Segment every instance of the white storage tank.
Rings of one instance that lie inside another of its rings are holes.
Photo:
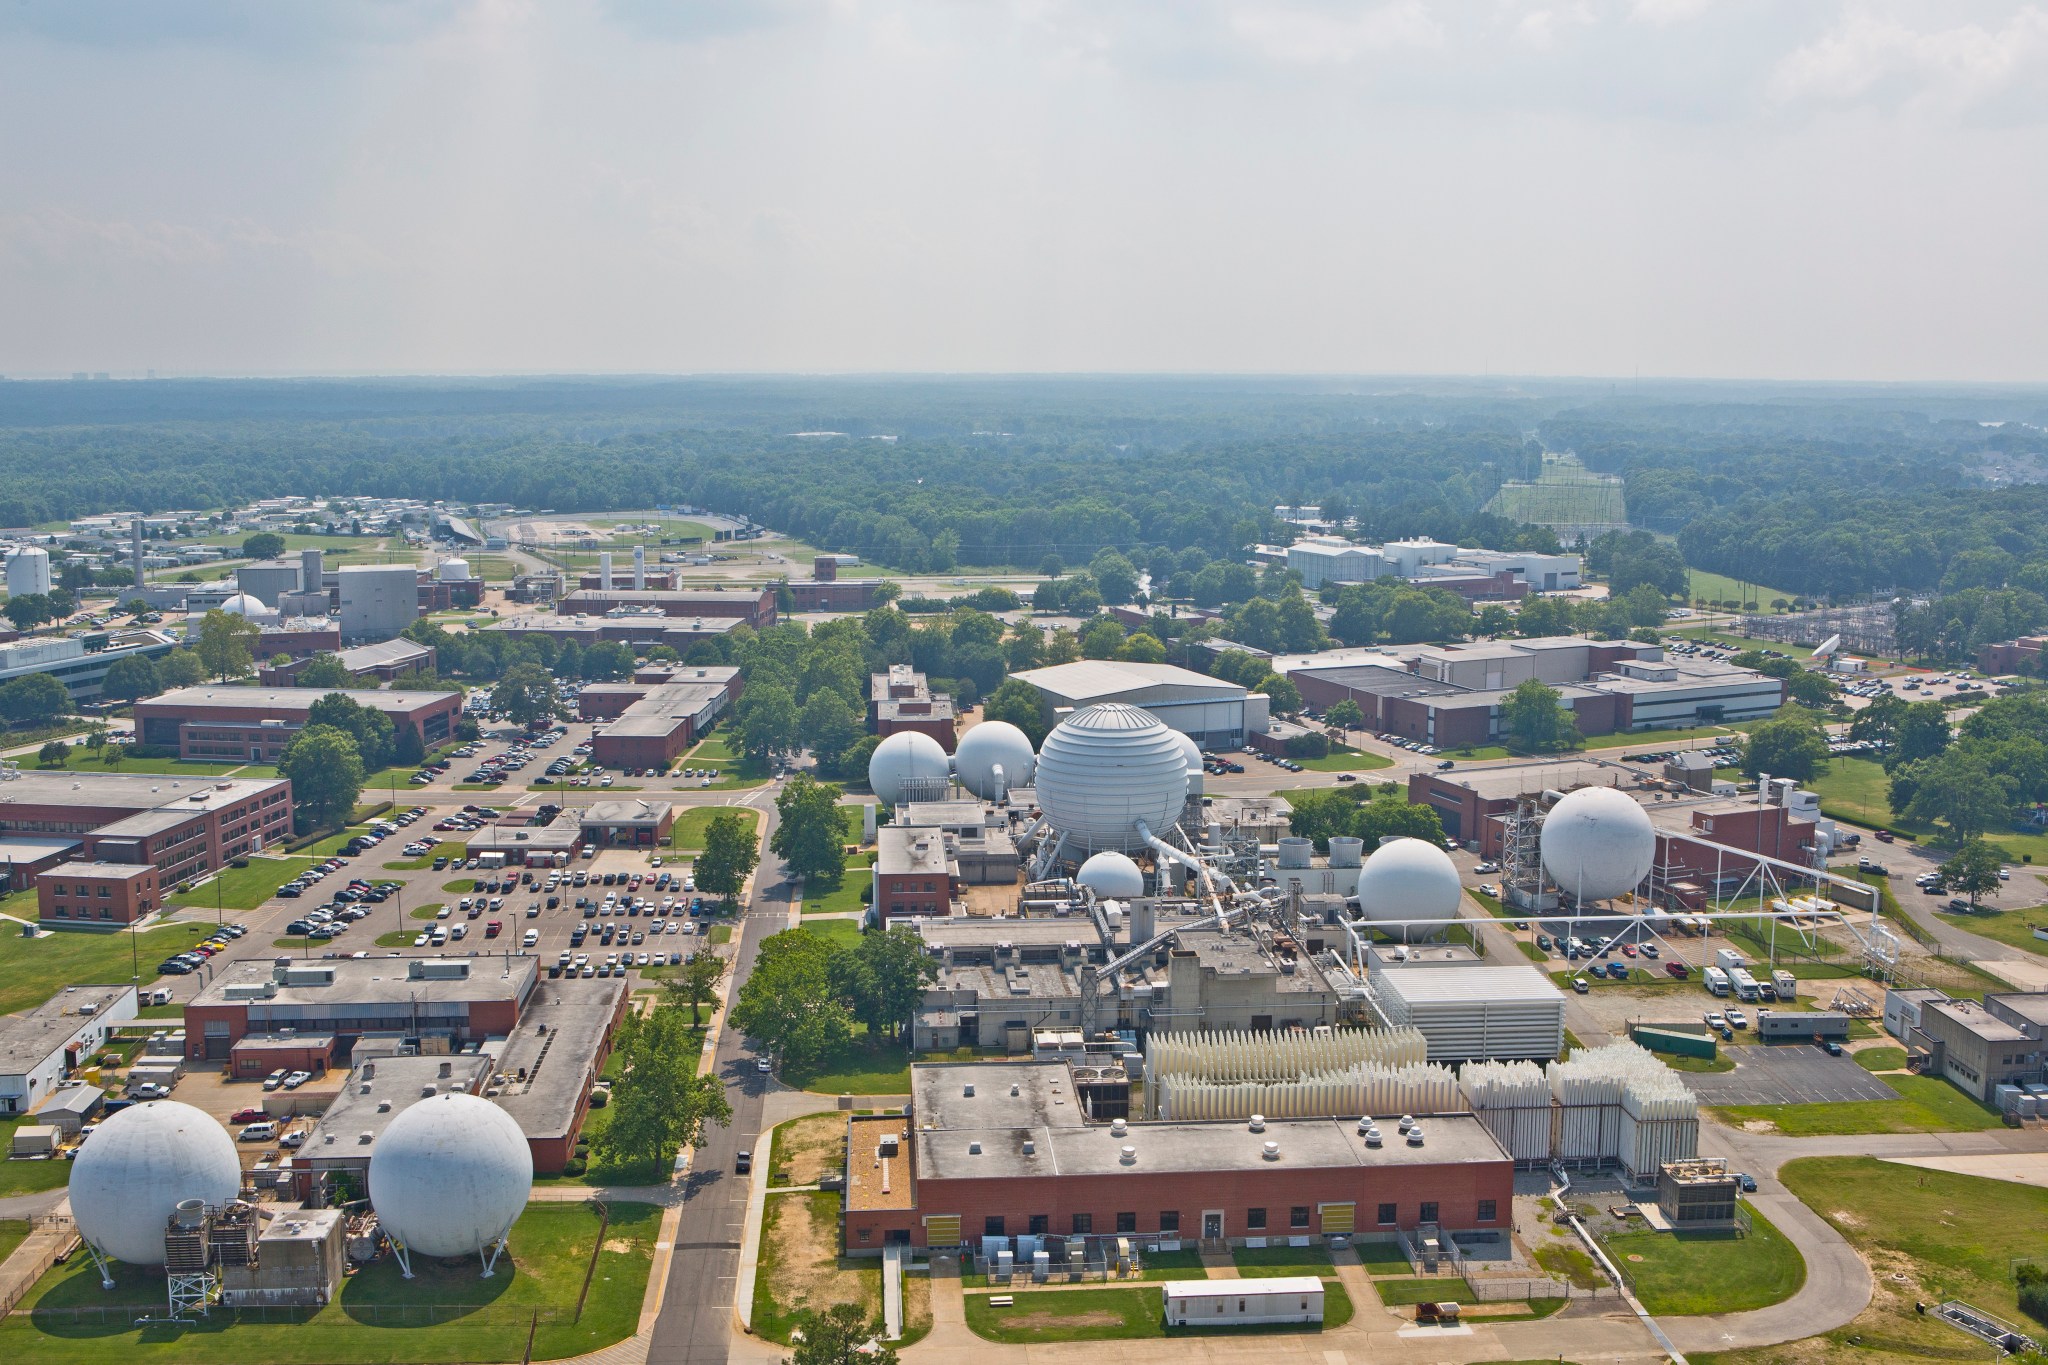
[[[1611,787],[1585,787],[1564,795],[1544,817],[1539,836],[1541,867],[1560,890],[1581,902],[1609,899],[1634,891],[1650,870],[1655,858],[1656,836],[1648,816],[1641,806],[1625,793]]]
[[[530,1197],[533,1172],[531,1152],[517,1120],[491,1101],[462,1093],[445,1093],[417,1102],[393,1119],[372,1155],[367,1176],[368,1194],[386,1233],[407,1253],[447,1259],[475,1254],[486,1258],[486,1272]]]
[[[901,805],[905,800],[935,799],[944,795],[951,768],[951,761],[936,739],[920,732],[902,731],[884,738],[871,753],[868,772],[870,786],[882,801],[891,806]]]
[[[165,1258],[165,1233],[168,1220],[181,1201],[194,1200],[217,1206],[233,1200],[240,1191],[241,1169],[233,1139],[216,1119],[196,1108],[173,1100],[145,1102],[116,1113],[97,1126],[71,1166],[69,1196],[80,1237],[104,1256],[133,1265],[163,1265]]]
[[[436,578],[443,582],[468,582],[471,578],[471,567],[467,561],[459,557],[451,557],[441,561],[436,567]]]
[[[1076,875],[1076,882],[1093,890],[1099,899],[1113,898],[1127,900],[1141,897],[1144,892],[1143,872],[1137,863],[1124,853],[1106,849],[1089,857],[1081,866]]]
[[[1328,867],[1335,869],[1356,869],[1362,865],[1364,844],[1362,839],[1349,836],[1334,836],[1329,841],[1329,854]]]
[[[1179,819],[1189,789],[1186,752],[1179,734],[1142,709],[1122,703],[1107,703],[1079,709],[1053,729],[1039,752],[1035,784],[1040,807],[1052,827],[1085,848],[1130,850],[1144,844],[1136,829],[1141,823],[1159,837]]]
[[[1463,889],[1456,866],[1442,848],[1420,839],[1402,837],[1387,840],[1365,859],[1355,884],[1363,918],[1374,921],[1449,919],[1457,916]]]
[[[959,740],[954,758],[954,766],[961,784],[976,796],[989,802],[1002,799],[1009,789],[1029,786],[1034,778],[1035,757],[1030,740],[1023,730],[1006,721],[984,721],[967,730]]]

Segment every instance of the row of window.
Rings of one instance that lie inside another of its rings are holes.
[[[81,897],[97,897],[103,899],[108,898],[113,894],[110,884],[101,884],[95,889],[84,883],[78,883],[75,894]],[[51,894],[56,897],[63,897],[68,893],[64,883],[50,883]]]
[[[75,914],[61,904],[54,904],[49,907],[49,915],[53,918],[96,918],[110,921],[113,917],[110,907],[100,906],[95,917],[91,907],[83,906],[77,907]],[[138,916],[147,913],[154,908],[152,902],[142,901],[137,904],[136,911]]]
[[[1287,1213],[1287,1229],[1292,1232],[1310,1231],[1313,1206],[1290,1206]],[[1245,1232],[1256,1234],[1270,1230],[1269,1211],[1262,1206],[1245,1209]],[[1168,1237],[1181,1231],[1181,1213],[1177,1210],[1161,1210],[1157,1216],[1157,1232]],[[1095,1232],[1092,1212],[1077,1212],[1071,1215],[1069,1233],[1073,1235],[1090,1235]],[[1134,1210],[1114,1214],[1114,1233],[1133,1234],[1138,1232],[1138,1216]],[[1400,1206],[1395,1202],[1384,1202],[1377,1205],[1377,1221],[1380,1226],[1398,1226]],[[1482,1224],[1497,1220],[1497,1200],[1486,1199],[1477,1201],[1476,1220]],[[984,1236],[995,1237],[1007,1236],[1005,1216],[984,1217]],[[1029,1215],[1027,1235],[1049,1235],[1051,1231],[1049,1215]],[[1417,1208],[1418,1221],[1427,1224],[1439,1221],[1438,1201],[1422,1201]]]

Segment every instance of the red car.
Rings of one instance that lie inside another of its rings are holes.
[[[241,1124],[266,1120],[270,1117],[264,1109],[256,1107],[246,1107],[235,1112],[231,1117],[231,1122]]]
[[[487,922],[485,931],[487,938],[496,938],[502,931],[502,922],[494,919]]]
[[[1894,842],[1894,836],[1890,830],[1880,830],[1875,832],[1875,837],[1881,842],[1890,843]]]
[[[1665,969],[1670,976],[1677,979],[1686,979],[1689,975],[1689,969],[1685,963],[1677,961],[1672,961],[1665,964]]]

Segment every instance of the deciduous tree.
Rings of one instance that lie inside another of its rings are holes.
[[[746,880],[758,862],[758,837],[752,818],[735,811],[722,811],[712,816],[705,829],[705,848],[695,859],[693,871],[697,886],[706,893],[718,896],[727,908],[732,907]]]

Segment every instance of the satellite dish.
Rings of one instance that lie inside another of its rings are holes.
[[[1830,637],[1814,650],[1812,658],[1816,660],[1823,660],[1832,656],[1838,649],[1842,640],[1838,633]]]

